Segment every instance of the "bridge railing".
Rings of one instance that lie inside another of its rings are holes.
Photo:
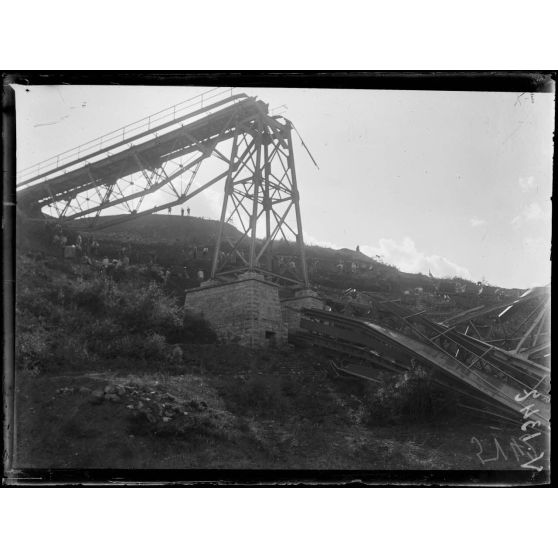
[[[226,88],[216,87],[193,97],[108,133],[24,169],[17,173],[17,183],[23,182],[46,172],[51,172],[62,166],[78,160],[109,146],[114,143],[123,141],[138,134],[147,132],[151,129],[186,115],[192,111],[232,95],[233,88]]]

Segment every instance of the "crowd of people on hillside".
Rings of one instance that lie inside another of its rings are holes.
[[[109,278],[117,278],[120,272],[129,269],[132,257],[132,247],[130,241],[118,247],[116,257],[114,243],[110,246],[102,246],[98,239],[94,235],[64,227],[59,223],[46,223],[47,236],[50,244],[61,259],[89,265],[97,269],[100,275]],[[207,277],[201,260],[210,258],[210,248],[194,245],[188,250],[182,250],[183,259],[182,266],[162,266],[158,264],[158,254],[153,249],[142,256],[136,252],[134,264],[139,266],[135,271],[143,269],[152,279],[161,284],[167,285],[172,278],[182,281],[196,280],[201,283]],[[220,260],[225,257],[224,252],[220,252]],[[112,253],[113,257],[109,257],[107,253]]]
[[[59,248],[61,257],[66,258],[75,258],[79,259],[86,258],[97,257],[101,246],[94,236],[83,233],[71,231],[63,228],[61,224],[57,223],[51,230],[51,244],[55,247]]]
[[[98,269],[100,274],[110,276],[116,271],[127,267],[130,263],[130,258],[131,248],[130,244],[120,247],[118,251],[118,257],[110,259],[108,256],[102,253],[101,245],[99,241],[94,235],[79,231],[75,231],[64,227],[59,223],[53,224],[47,223],[47,231],[50,235],[50,243],[54,248],[61,259],[87,264],[93,266]]]
[[[132,257],[132,249],[130,241],[118,248],[117,257],[109,258],[106,254],[115,254],[114,246],[102,248],[98,239],[91,233],[74,231],[56,223],[47,223],[52,246],[58,248],[60,257],[93,265],[98,269],[100,274],[111,276],[116,272],[129,267]],[[170,280],[193,281],[200,283],[206,279],[215,254],[216,238],[211,237],[208,243],[200,246],[195,238],[185,239],[181,249],[178,245],[178,258],[173,265],[159,266],[158,261],[158,254],[154,249],[147,253],[147,261],[145,261],[146,251],[137,254],[135,264],[141,264],[140,259],[151,268],[157,270],[157,280],[166,285]],[[315,280],[322,276],[348,275],[356,278],[377,280],[387,284],[388,290],[394,290],[390,283],[394,271],[372,261],[365,261],[361,258],[348,256],[340,259],[312,257],[306,261],[309,278]],[[451,304],[455,294],[469,293],[472,287],[461,281],[437,280],[429,273],[433,285],[401,289],[403,295],[407,297],[433,297],[443,304]],[[272,273],[296,279],[300,278],[301,270],[300,255],[274,254],[262,258],[261,264],[270,264]],[[220,270],[246,265],[250,258],[250,251],[245,247],[238,246],[233,250],[224,242],[217,256],[217,263]],[[476,294],[481,295],[488,287],[479,281]],[[360,246],[355,253],[360,254]],[[190,216],[190,208],[186,210]],[[184,208],[180,211],[184,216]]]

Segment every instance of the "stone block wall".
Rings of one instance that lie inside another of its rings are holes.
[[[191,311],[202,314],[215,330],[220,340],[228,342],[235,342],[249,346],[279,346],[287,341],[287,326],[283,322],[277,286],[264,280],[259,273],[245,273],[233,282],[224,284],[220,283],[208,282],[198,288],[186,291],[185,308]]]
[[[317,295],[317,293],[309,289],[305,289],[296,293],[296,295],[292,298],[281,300],[281,306],[283,314],[283,320],[287,323],[288,331],[293,331],[300,328],[300,309],[303,308],[325,309],[325,304]]]

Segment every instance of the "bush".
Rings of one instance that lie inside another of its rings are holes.
[[[204,320],[184,312],[172,297],[167,296],[159,285],[152,283],[147,286],[138,284],[128,284],[115,285],[99,279],[76,286],[73,299],[78,308],[97,318],[93,322],[89,321],[86,328],[89,343],[106,356],[128,355],[139,358],[160,358],[168,352],[167,343],[212,342],[216,340],[215,334]]]
[[[38,273],[34,262],[26,267],[22,263],[18,272],[21,280],[16,297],[16,362],[22,369],[45,370],[53,367],[89,365],[92,358],[117,358],[152,361],[170,360],[172,353],[169,343],[215,343],[216,335],[202,318],[186,313],[173,298],[165,294],[160,286],[153,283],[147,285],[136,280],[116,284],[112,281],[97,277],[72,281],[66,276],[51,277],[42,267]]]
[[[107,301],[109,294],[107,283],[99,279],[77,283],[69,293],[69,297],[77,307],[94,315],[99,315],[106,311],[107,307]]]
[[[146,336],[143,346],[143,358],[147,360],[168,360],[170,357],[170,350],[165,340],[165,337],[156,333],[151,333]]]
[[[120,286],[114,288],[107,300],[107,310],[122,327],[131,332],[143,332],[156,331],[165,336],[170,335],[176,335],[182,327],[182,310],[173,299],[167,296],[158,285],[151,283],[148,287],[132,289]]]
[[[50,360],[51,356],[50,345],[48,336],[48,332],[41,328],[37,328],[34,332],[23,331],[18,333],[15,340],[15,360],[17,369],[24,371],[31,371],[36,374],[42,371],[45,364]]]
[[[59,303],[60,299],[60,289],[50,286],[34,289],[25,288],[17,291],[16,298],[16,317],[19,313],[21,319],[33,318],[41,320],[46,319],[51,323],[57,323],[62,317],[62,309]]]
[[[226,392],[227,402],[232,408],[233,412],[245,416],[260,416],[266,418],[272,418],[284,414],[288,408],[289,404],[287,399],[282,392],[280,382],[275,378],[264,378],[257,376],[251,378],[244,382],[238,382],[230,383]]]
[[[407,374],[398,380],[388,383],[381,387],[369,397],[366,404],[368,408],[363,421],[370,425],[389,423],[404,420],[423,420],[431,417],[438,409],[435,396],[436,392],[428,373],[422,374]]]
[[[217,342],[217,334],[212,330],[207,321],[198,316],[187,311],[184,311],[182,321],[182,326],[180,330],[168,333],[168,341],[171,343],[177,343],[181,342],[186,343],[200,343],[204,344]]]

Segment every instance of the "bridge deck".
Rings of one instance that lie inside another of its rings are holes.
[[[401,333],[376,324],[330,312],[306,309],[301,312],[307,319],[300,322],[307,333],[322,338],[327,335],[330,343],[352,341],[392,358],[403,355],[414,358],[428,365],[452,381],[456,381],[465,389],[474,391],[498,405],[504,407],[519,416],[526,405],[532,402],[517,401],[516,396],[525,394],[522,388],[507,382],[486,371],[468,366],[436,347],[422,342]],[[534,406],[538,411],[531,420],[541,419],[548,424],[550,417],[550,405],[541,399],[537,400]],[[385,350],[380,349],[380,345],[384,346]]]
[[[207,145],[215,136],[220,135],[221,140],[229,137],[237,122],[245,122],[268,110],[263,102],[241,95],[235,95],[190,113],[180,118],[152,128],[147,131],[106,146],[88,155],[52,169],[20,183],[17,190],[18,204],[24,208],[33,204],[46,205],[54,197],[62,199],[93,187],[96,182],[110,183],[118,179],[142,170],[156,167],[167,160],[200,150],[200,146]]]

